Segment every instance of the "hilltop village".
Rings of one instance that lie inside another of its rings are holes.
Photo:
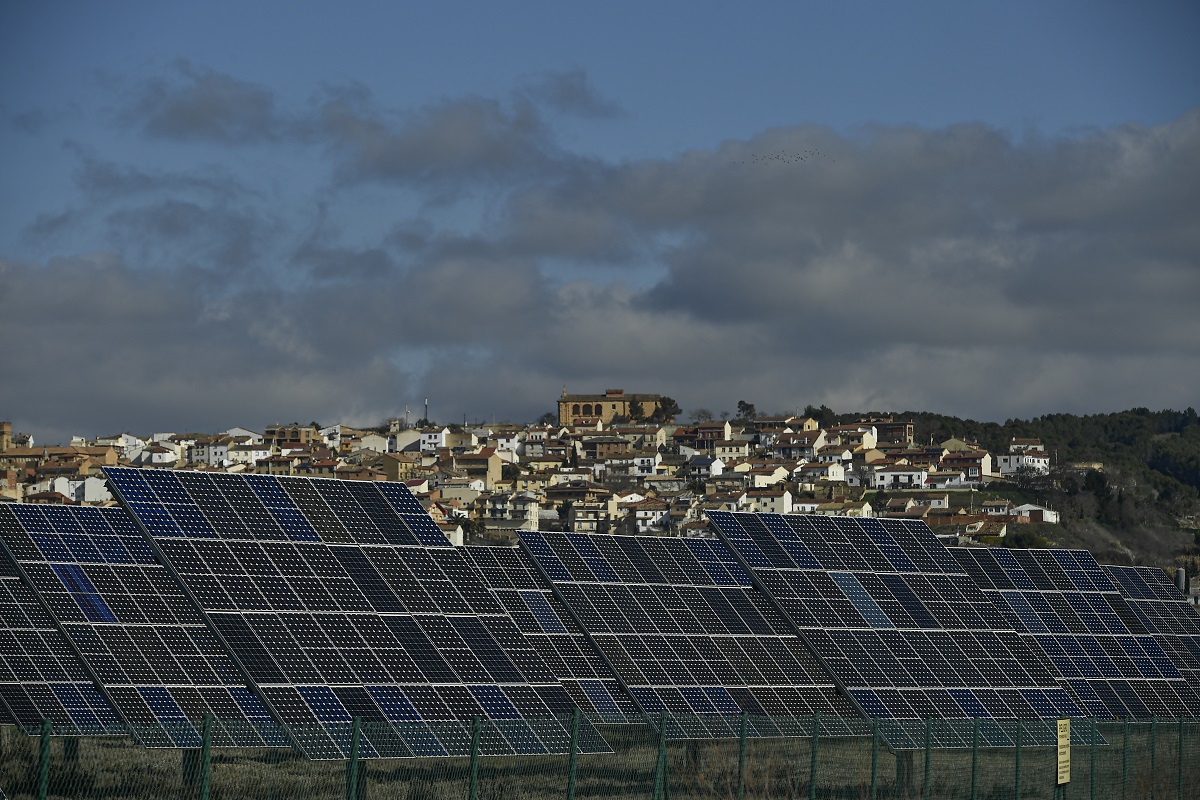
[[[380,428],[363,430],[341,425],[274,424],[261,432],[238,427],[215,433],[154,433],[144,438],[126,433],[90,439],[75,437],[68,446],[40,446],[27,435],[14,434],[11,423],[0,422],[0,501],[102,505],[113,503],[101,473],[105,466],[206,470],[404,482],[454,542],[511,539],[517,529],[708,537],[707,512],[717,510],[920,518],[949,540],[998,543],[1018,524],[1059,521],[1054,510],[1030,504],[1015,505],[987,487],[1050,471],[1050,456],[1037,439],[1014,439],[1006,453],[990,453],[973,443],[956,439],[922,446],[913,441],[913,423],[886,417],[826,426],[807,416],[761,416],[742,402],[738,418],[675,422],[680,410],[670,397],[611,389],[599,394],[568,394],[564,388],[556,412],[531,425],[408,425],[399,418]]]

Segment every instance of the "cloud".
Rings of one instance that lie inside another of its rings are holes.
[[[140,166],[126,165],[98,157],[75,143],[69,143],[63,148],[76,155],[79,161],[74,175],[76,184],[92,202],[107,202],[118,198],[163,193],[198,195],[225,203],[250,192],[234,176],[221,169],[210,167],[189,171],[167,171]]]
[[[815,125],[783,127],[669,157],[607,162],[569,151],[557,138],[550,117],[602,108],[581,72],[529,80],[504,98],[452,97],[406,111],[387,110],[362,88],[328,89],[287,124],[271,103],[207,130],[205,154],[276,135],[304,150],[314,179],[286,198],[275,186],[292,155],[245,176],[192,161],[166,169],[76,148],[79,201],[66,211],[39,209],[34,228],[58,242],[93,219],[109,256],[71,255],[38,263],[0,262],[0,318],[0,340],[31,342],[11,364],[0,402],[22,425],[115,427],[219,428],[263,421],[382,417],[431,395],[438,418],[534,418],[550,408],[565,382],[573,392],[613,387],[668,393],[684,406],[732,410],[740,398],[775,412],[823,403],[840,410],[929,409],[981,419],[1193,405],[1200,390],[1200,150],[1200,110],[1159,126],[1127,125],[1064,136],[1014,135],[977,123],[931,129],[876,126],[846,133]],[[168,115],[209,73],[190,67],[142,119]],[[54,397],[87,394],[88,403],[41,402],[43,384]]]
[[[172,74],[147,80],[139,87],[122,112],[122,117],[127,123],[141,128],[147,135],[157,138],[182,141],[204,141],[222,144],[249,144],[274,140],[280,137],[287,124],[276,109],[274,94],[266,89],[224,74],[181,60],[174,64]]]
[[[350,419],[375,422],[394,409],[392,398],[405,396],[406,378],[378,352],[361,350],[352,358],[325,344],[324,329],[345,321],[306,318],[286,292],[244,292],[212,302],[197,294],[197,280],[157,271],[133,269],[110,254],[96,254],[35,265],[0,261],[0,302],[8,311],[0,317],[0,340],[23,343],[5,356],[8,379],[0,383],[0,407],[7,409],[19,429],[37,432],[40,442],[65,441],[73,433],[125,430],[145,434],[153,430],[218,430],[237,423],[260,427],[272,421]]]
[[[591,83],[585,71],[579,68],[562,72],[546,72],[526,79],[521,90],[537,102],[548,108],[559,112],[587,118],[612,118],[620,115],[622,111],[619,105],[601,95]]]
[[[243,277],[266,268],[265,258],[276,232],[276,224],[265,209],[246,208],[218,203],[201,203],[183,199],[166,198],[139,205],[123,207],[106,216],[109,241],[137,264],[152,264],[159,269],[202,268],[227,279],[239,274]]]
[[[386,182],[419,187],[433,193],[431,200],[444,201],[478,185],[495,186],[503,182],[520,182],[545,174],[565,158],[535,105],[518,94],[507,104],[491,98],[468,97],[441,101],[394,118],[377,109],[369,93],[360,87],[329,89],[319,105],[315,130],[329,144],[338,158],[337,175],[343,183]]]

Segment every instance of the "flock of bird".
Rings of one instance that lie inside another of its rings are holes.
[[[735,164],[762,164],[766,165],[781,164],[797,164],[818,157],[826,157],[821,151],[813,149],[794,152],[782,150],[764,154],[752,153],[749,160],[736,161]]]

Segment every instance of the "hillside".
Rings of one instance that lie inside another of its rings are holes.
[[[1083,416],[1056,414],[1026,420],[1011,419],[999,424],[915,411],[835,414],[824,408],[807,410],[843,423],[878,414],[913,421],[917,443],[937,443],[953,438],[974,442],[993,454],[1006,453],[1012,438],[1039,438],[1051,456],[1051,475],[1024,478],[1017,484],[990,484],[988,489],[1019,502],[1034,502],[1060,511],[1063,524],[1022,531],[1021,538],[1035,546],[1041,536],[1048,545],[1087,548],[1103,562],[1187,567],[1192,576],[1200,571],[1200,419],[1194,409],[1154,411],[1142,408],[1115,413]]]

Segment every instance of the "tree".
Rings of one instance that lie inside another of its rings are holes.
[[[701,407],[696,409],[691,412],[692,419],[697,422],[706,421],[711,421],[714,417],[713,413],[710,409]]]
[[[749,422],[757,418],[757,411],[755,405],[747,402],[743,400],[739,400],[737,404],[737,418]]]
[[[645,418],[644,410],[640,400],[635,399],[630,402],[628,409],[628,416],[631,421],[636,422],[642,422]]]
[[[559,418],[557,414],[553,412],[546,412],[537,419],[536,423],[542,425],[552,425],[557,424]]]
[[[570,517],[573,506],[573,501],[569,500],[565,500],[558,506],[557,511],[561,531],[568,531],[570,528]]]
[[[657,407],[651,416],[651,419],[656,422],[666,422],[671,421],[676,417],[682,413],[682,409],[674,399],[668,396],[660,396]]]

